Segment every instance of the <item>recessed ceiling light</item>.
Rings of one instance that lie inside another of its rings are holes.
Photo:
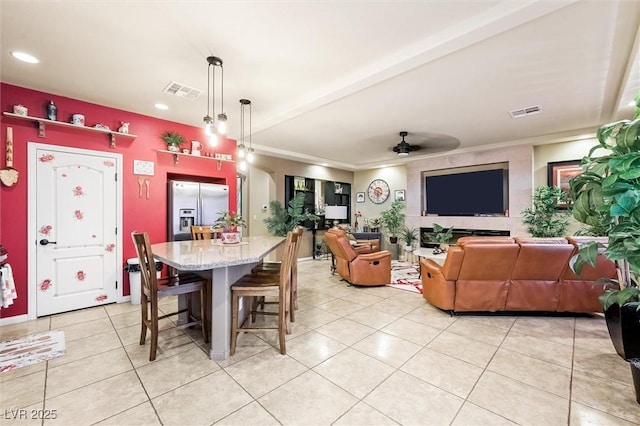
[[[15,51],[11,51],[13,52],[10,52],[11,56],[12,56],[17,59],[24,62],[34,64],[39,63],[39,59],[32,55],[24,52]]]
[[[157,109],[164,110],[168,110],[169,108],[166,104],[158,103],[154,104],[154,105]]]

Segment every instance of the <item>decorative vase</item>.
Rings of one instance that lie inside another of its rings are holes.
[[[46,111],[47,117],[50,120],[55,121],[57,118],[57,108],[53,101],[49,101],[49,102],[46,107]]]
[[[617,304],[612,304],[605,312],[605,318],[610,337],[616,351],[623,359],[627,360],[635,358],[640,358],[640,339],[636,336],[640,336],[640,312],[636,311],[636,306],[632,304],[626,304],[621,307]]]
[[[640,359],[632,359],[630,362],[630,366],[632,373],[632,377],[635,389],[636,396],[636,400],[640,405]]]
[[[241,233],[239,232],[223,232],[222,235],[222,243],[225,244],[237,244],[241,242]]]
[[[631,367],[631,376],[633,379],[633,385],[636,389],[636,402],[640,405],[640,358],[635,358],[628,362]]]

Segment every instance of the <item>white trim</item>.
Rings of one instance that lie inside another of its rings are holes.
[[[28,320],[29,319],[27,314],[24,314],[20,315],[3,318],[0,318],[0,327],[12,324],[24,322]]]
[[[28,190],[28,230],[27,234],[28,258],[28,281],[28,303],[27,320],[37,319],[36,302],[37,298],[36,287],[36,252],[37,228],[35,208],[36,204],[36,185],[35,172],[37,165],[37,149],[52,149],[66,153],[85,155],[100,156],[115,160],[117,177],[116,192],[116,221],[118,230],[116,256],[118,266],[123,264],[123,165],[123,154],[114,152],[83,149],[33,142],[27,142],[28,156],[28,168],[27,172]],[[117,273],[118,280],[117,299],[118,303],[130,300],[123,295],[123,268],[119,267]]]

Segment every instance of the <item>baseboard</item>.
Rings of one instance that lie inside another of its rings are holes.
[[[27,321],[29,319],[27,314],[21,314],[23,315],[18,315],[10,317],[4,318],[0,318],[0,327],[3,326]]]

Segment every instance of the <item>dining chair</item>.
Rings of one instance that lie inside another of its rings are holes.
[[[249,332],[259,332],[266,329],[273,329],[278,330],[280,353],[286,355],[285,335],[289,330],[288,318],[291,307],[290,298],[291,268],[295,254],[294,245],[298,239],[298,234],[292,231],[287,234],[285,242],[284,251],[279,274],[270,276],[257,276],[253,274],[249,274],[241,278],[231,286],[232,296],[231,339],[230,356],[235,354],[238,333]],[[264,311],[257,311],[254,300],[263,297],[275,297],[278,305],[278,312]],[[270,326],[258,327],[254,325],[256,314],[277,316],[277,327]],[[239,304],[241,296],[250,298],[250,302],[246,306],[250,308],[241,324],[239,324]]]
[[[215,232],[211,226],[202,226],[193,225],[191,228],[191,234],[192,240],[206,240],[220,238],[220,232],[216,231]]]
[[[294,257],[292,262],[291,271],[290,300],[291,300],[290,319],[291,322],[295,322],[295,312],[298,308],[297,295],[297,264],[299,251],[301,244],[302,235],[305,228],[301,226],[298,226],[292,231],[298,235],[294,244]],[[281,261],[262,262],[252,269],[252,273],[258,275],[279,275],[281,266]],[[264,308],[264,304],[269,302],[265,302],[264,298],[260,299],[261,300],[256,299],[256,305],[260,305],[263,310]]]
[[[206,314],[207,292],[208,280],[194,274],[180,274],[168,277],[157,278],[155,263],[147,232],[133,232],[132,235],[139,258],[142,290],[141,295],[141,303],[142,325],[140,339],[140,345],[144,345],[146,341],[147,328],[151,334],[150,361],[155,361],[158,343],[158,321],[179,314],[188,313],[188,322],[177,327],[184,328],[200,324],[204,341],[208,344],[209,338],[207,327]],[[176,295],[187,295],[187,308],[159,316],[159,299]],[[191,297],[195,293],[199,293],[200,299],[200,318],[193,317],[191,310]]]

